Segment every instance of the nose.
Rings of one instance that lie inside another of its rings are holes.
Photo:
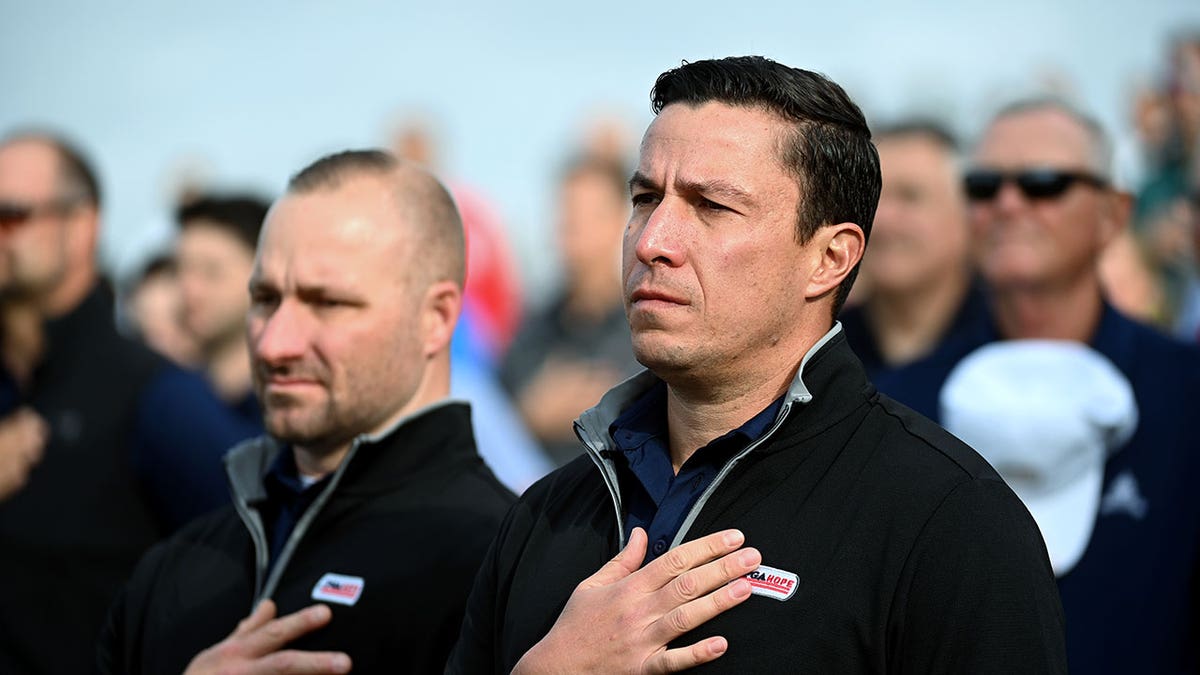
[[[309,342],[311,329],[302,309],[285,299],[269,312],[251,309],[248,321],[249,340],[255,358],[271,366],[282,366],[302,358]]]
[[[1008,214],[1018,211],[1028,206],[1028,199],[1022,192],[1014,180],[1003,180],[994,199],[994,207],[999,213]]]
[[[666,196],[646,216],[635,210],[631,217],[630,236],[634,238],[634,250],[637,260],[648,266],[663,264],[670,267],[676,267],[684,263],[685,255],[682,236],[687,216],[683,200]]]

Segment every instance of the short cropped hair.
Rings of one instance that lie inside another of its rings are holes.
[[[176,221],[180,229],[185,230],[203,220],[206,224],[219,227],[235,237],[253,252],[256,248],[259,234],[269,208],[268,202],[253,195],[204,195],[180,206],[176,214]]]
[[[1113,150],[1112,144],[1102,125],[1093,117],[1061,97],[1051,96],[1042,96],[1022,99],[1010,103],[999,109],[989,122],[989,127],[1005,117],[1026,113],[1046,110],[1059,112],[1072,120],[1087,134],[1089,145],[1089,163],[1092,170],[1105,179],[1112,180]]]
[[[59,133],[42,130],[23,130],[8,135],[0,142],[0,146],[22,141],[30,141],[44,144],[52,149],[58,158],[58,177],[60,198],[75,202],[81,202],[97,210],[100,210],[102,194],[97,174],[86,154],[74,143]]]
[[[453,198],[447,188],[432,174],[412,162],[402,161],[386,151],[375,149],[342,151],[320,158],[293,176],[288,183],[288,193],[298,194],[337,189],[343,182],[356,176],[393,177],[394,193],[400,219],[412,225],[416,234],[420,265],[413,265],[430,281],[448,279],[463,287],[466,281],[465,238],[463,222]]]
[[[864,114],[840,86],[820,73],[789,67],[758,55],[691,62],[666,72],[658,77],[650,95],[655,115],[671,104],[682,103],[695,106],[714,101],[734,106],[747,106],[766,110],[793,124],[792,133],[784,140],[781,159],[783,166],[794,174],[800,187],[796,237],[798,242],[807,243],[820,227],[843,222],[857,223],[868,239],[881,188],[879,161]],[[858,274],[857,264],[839,287],[831,311],[835,318]]]
[[[916,137],[927,139],[949,154],[956,155],[960,152],[961,146],[956,136],[943,124],[934,120],[925,118],[905,118],[887,124],[877,128],[874,136],[877,143],[886,139]]]

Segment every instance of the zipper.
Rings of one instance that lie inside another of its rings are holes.
[[[711,495],[731,472],[738,462],[767,441],[782,425],[787,416],[794,401],[790,400],[785,402],[776,420],[768,431],[723,465],[721,469],[710,484],[692,506],[672,541],[669,548],[673,548],[679,545]]]
[[[626,546],[623,523],[622,507],[619,488],[615,474],[608,465],[604,458],[600,456],[600,450],[595,447],[592,441],[587,438],[587,430],[576,420],[575,427],[576,435],[583,443],[589,457],[597,467],[601,474],[610,497],[615,512],[618,538],[618,552]]]
[[[238,496],[234,501],[235,509],[249,532],[255,548],[255,581],[252,608],[257,604],[263,584],[265,571],[268,563],[269,552],[261,519],[256,512],[250,510],[244,498]]]

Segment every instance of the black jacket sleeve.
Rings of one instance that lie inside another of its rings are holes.
[[[93,672],[99,675],[131,675],[142,672],[139,658],[146,599],[157,577],[162,563],[166,542],[160,542],[148,551],[136,567],[131,577],[116,598],[110,609],[96,646],[96,658]]]
[[[943,500],[924,527],[907,562],[889,626],[890,672],[907,674],[950,673],[1066,673],[1064,617],[1052,569],[1037,525],[1017,497],[1001,480],[978,478],[958,484]]]
[[[448,661],[445,672],[455,674],[464,673],[477,674],[499,672],[498,631],[503,624],[498,596],[500,553],[504,541],[511,528],[516,508],[512,508],[509,512],[496,537],[491,544],[476,577],[468,599],[460,633]]]

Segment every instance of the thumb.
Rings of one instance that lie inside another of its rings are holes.
[[[596,586],[607,585],[618,581],[631,574],[639,569],[645,557],[648,539],[644,529],[635,526],[625,548],[585,581],[585,585]]]

